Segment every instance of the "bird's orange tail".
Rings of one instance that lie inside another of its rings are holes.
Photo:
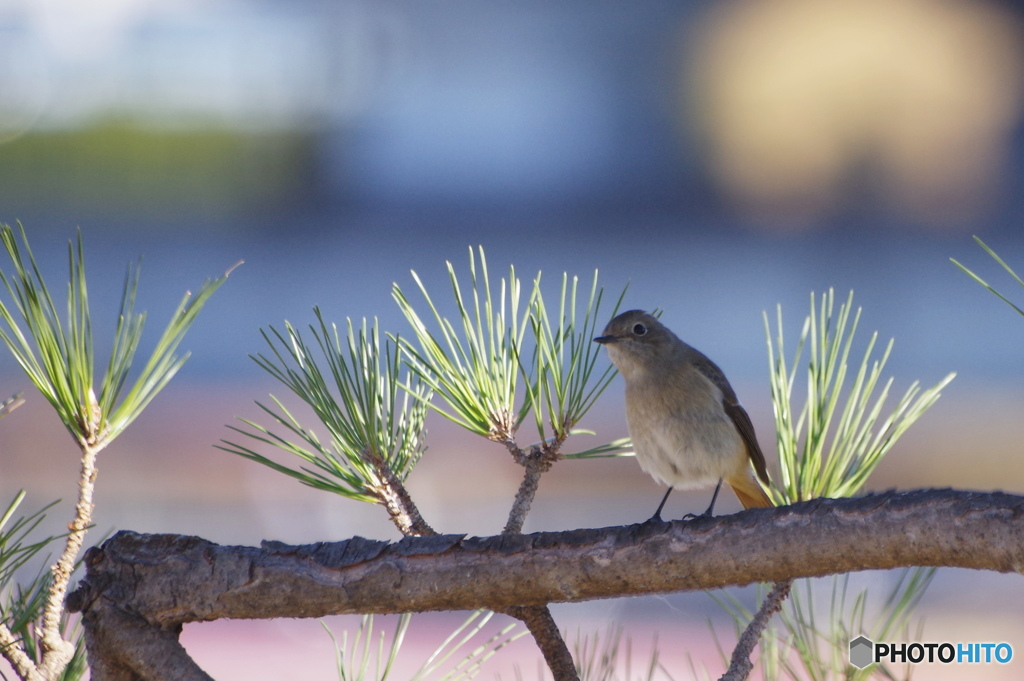
[[[774,504],[752,474],[748,473],[735,478],[726,480],[745,509],[765,507],[773,507]]]

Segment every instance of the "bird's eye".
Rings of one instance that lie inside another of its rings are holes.
[[[633,331],[634,335],[639,336],[643,336],[647,333],[647,329],[645,325],[641,323],[634,324]]]

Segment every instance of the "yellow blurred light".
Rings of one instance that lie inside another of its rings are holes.
[[[981,208],[998,185],[1008,139],[1021,114],[1022,88],[1021,49],[1017,23],[1007,11],[979,2],[948,0],[737,0],[713,10],[704,25],[697,50],[690,55],[701,134],[708,146],[713,173],[729,197],[743,208],[809,218],[826,214],[850,194],[851,180],[868,177],[868,188],[916,219],[933,224],[949,224]]]

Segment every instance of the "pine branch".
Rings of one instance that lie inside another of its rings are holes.
[[[149,627],[168,633],[188,622],[227,618],[319,617],[336,614],[468,610],[484,607],[494,610],[614,597],[705,589],[864,570],[919,566],[939,566],[1017,572],[1024,570],[1024,496],[945,490],[920,490],[847,499],[816,499],[786,507],[748,510],[734,515],[670,523],[478,538],[450,535],[405,538],[395,544],[358,538],[342,542],[295,546],[267,542],[262,548],[220,546],[199,538],[122,532],[86,554],[87,576],[68,600],[71,611],[84,611],[86,633],[116,628],[124,612],[138,613],[130,629],[120,633],[116,645],[90,651],[91,660],[102,665],[134,664],[153,652],[134,640]],[[166,654],[181,654],[178,642],[165,635]],[[94,665],[93,681],[120,678],[99,673]],[[136,679],[160,678],[140,673]]]

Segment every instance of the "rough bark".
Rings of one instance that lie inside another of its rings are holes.
[[[180,623],[229,618],[320,617],[335,614],[475,609],[507,610],[519,606],[711,588],[863,570],[916,566],[948,566],[1011,572],[1024,571],[1024,497],[998,493],[926,490],[838,500],[815,500],[781,508],[753,509],[731,516],[617,527],[482,538],[448,535],[406,538],[394,543],[355,538],[342,542],[292,546],[269,541],[260,548],[217,545],[199,538],[122,532],[86,554],[87,576],[69,601],[69,609],[84,611],[92,664],[117,668],[120,661],[149,656],[156,640],[167,646]],[[94,681],[126,678],[153,679],[165,677],[141,672],[138,677],[109,676],[93,668]],[[133,613],[132,626],[121,632],[120,613]],[[100,633],[109,644],[93,646]]]
[[[102,681],[214,681],[189,656],[179,641],[181,626],[161,627],[155,626],[138,616],[112,603],[100,602],[86,612],[83,618],[89,655],[91,679]]]
[[[549,608],[545,606],[517,606],[504,611],[509,615],[524,623],[537,644],[555,681],[579,680],[574,662]]]

